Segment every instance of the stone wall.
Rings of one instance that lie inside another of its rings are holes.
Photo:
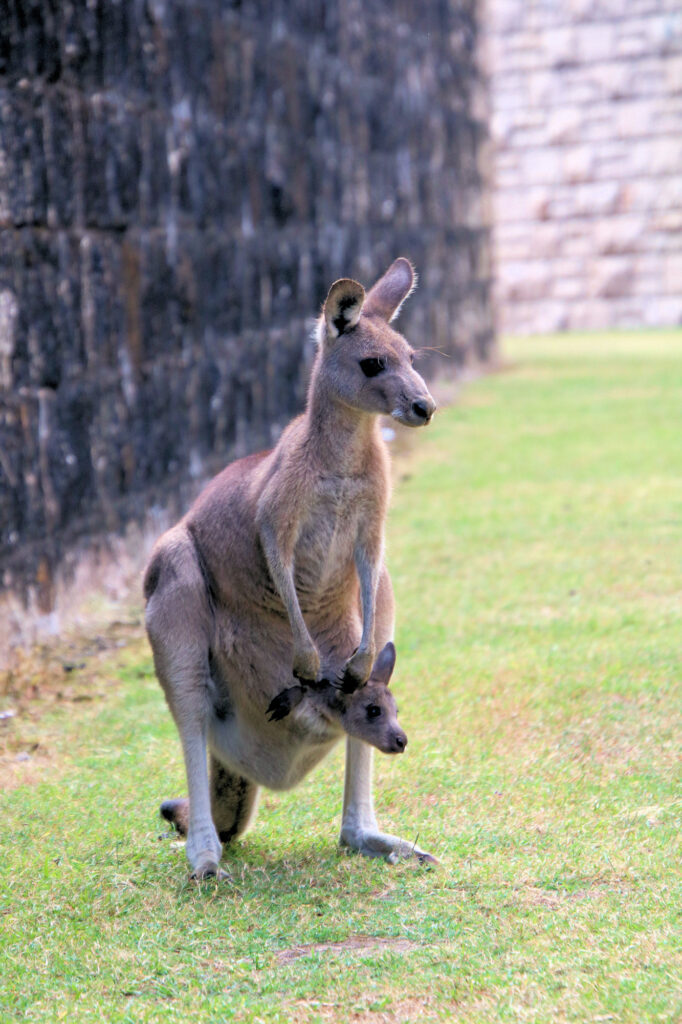
[[[507,332],[526,333],[559,329],[682,324],[682,8],[677,0],[573,0],[565,3],[518,0],[488,0],[488,25],[496,178],[494,205],[500,327]]]
[[[474,0],[424,0],[416,17],[412,3],[365,0],[227,3],[222,0],[62,0],[8,0],[0,20],[0,570],[3,587],[46,615],[55,609],[62,580],[91,557],[98,538],[119,536],[154,509],[181,508],[205,476],[236,455],[269,444],[304,401],[310,325],[333,279],[350,274],[369,284],[399,254],[410,256],[420,272],[421,285],[400,323],[415,345],[440,347],[455,357],[447,365],[488,356],[494,343],[490,303],[489,211],[485,183],[488,160],[485,83],[477,66],[478,10]]]

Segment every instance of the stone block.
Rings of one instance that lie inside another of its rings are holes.
[[[594,229],[594,235],[597,252],[605,254],[616,254],[638,251],[646,241],[648,233],[647,219],[644,215],[617,215],[597,222]]]
[[[647,326],[659,326],[663,324],[682,326],[682,297],[678,294],[655,297],[642,305],[642,312],[639,323],[643,323]]]
[[[682,52],[667,55],[662,63],[665,70],[666,82],[666,91],[669,96],[676,96],[682,93]]]
[[[560,67],[575,62],[578,53],[577,46],[576,29],[570,22],[559,26],[552,26],[542,33],[539,42],[542,54],[547,65],[551,67]]]
[[[525,186],[530,187],[551,185],[559,179],[561,170],[561,152],[550,145],[542,148],[528,152],[524,154],[522,176],[521,180]]]
[[[682,251],[668,253],[664,259],[664,269],[665,267],[663,282],[665,293],[678,297],[682,296]]]
[[[605,21],[591,20],[585,23],[576,25],[574,37],[575,59],[585,65],[592,66],[598,63],[611,60],[614,50],[615,37],[618,31],[618,23],[611,20]]]
[[[591,180],[595,175],[596,156],[593,148],[585,145],[576,145],[569,148],[562,149],[561,155],[561,178],[569,185],[577,184]]]
[[[42,111],[47,199],[46,204],[46,220],[49,227],[54,229],[70,227],[74,222],[78,207],[74,193],[74,187],[78,181],[77,158],[74,119],[74,105],[67,91],[59,87],[46,91],[42,101]]]
[[[547,120],[546,138],[549,143],[555,145],[559,143],[574,142],[581,142],[585,115],[581,106],[561,106],[552,112]]]
[[[585,280],[582,275],[577,277],[562,277],[558,276],[553,280],[551,292],[553,299],[563,302],[573,302],[583,297],[585,293]]]
[[[608,256],[594,262],[590,279],[590,293],[595,296],[607,298],[618,298],[630,293],[635,275],[635,268],[632,260],[625,256]]]
[[[529,259],[519,261],[509,262],[499,269],[500,284],[505,301],[524,301],[542,299],[547,297],[550,291],[551,276],[549,267],[545,261]]]

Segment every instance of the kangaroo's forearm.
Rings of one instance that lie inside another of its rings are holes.
[[[362,634],[359,648],[364,651],[373,649],[375,626],[376,597],[381,565],[381,549],[377,552],[371,552],[363,545],[359,544],[356,548],[355,555],[355,562],[360,584],[360,588],[362,611]]]
[[[293,559],[284,562],[274,530],[267,522],[262,522],[260,526],[260,538],[268,569],[273,583],[285,607],[291,626],[295,647],[312,643],[311,639],[302,614],[295,587],[293,567]]]

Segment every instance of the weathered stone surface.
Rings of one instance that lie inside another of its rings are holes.
[[[529,4],[521,0],[490,0],[487,19],[495,172],[497,295],[502,330],[519,333],[557,329],[682,323],[682,299],[675,258],[682,254],[682,21],[677,0],[635,0],[624,5],[618,0],[573,0],[568,4]],[[536,266],[539,255],[544,260],[544,274]]]
[[[401,323],[416,345],[439,347],[460,360],[488,357],[494,342],[490,302],[489,207],[484,200],[488,163],[484,78],[478,64],[479,10],[473,0],[427,0],[419,9],[372,0],[225,3],[220,0],[167,0],[157,3],[9,0],[0,21],[0,562],[2,583],[49,613],[59,567],[86,538],[124,530],[155,506],[186,497],[198,480],[236,455],[269,443],[304,401],[311,323],[332,280],[349,273],[368,283],[400,253],[411,257],[420,271],[421,287]]]

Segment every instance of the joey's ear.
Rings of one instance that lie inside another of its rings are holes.
[[[389,322],[397,316],[403,303],[416,286],[417,276],[410,262],[405,257],[400,257],[391,265],[385,273],[368,292],[364,310],[367,314],[379,316]]]
[[[358,321],[365,299],[365,291],[361,284],[351,279],[339,279],[332,285],[324,304],[323,313],[327,336],[333,340],[354,326]]]
[[[370,678],[372,682],[377,682],[388,686],[393,672],[396,660],[396,650],[394,644],[389,641],[380,652],[376,659],[372,669]]]

